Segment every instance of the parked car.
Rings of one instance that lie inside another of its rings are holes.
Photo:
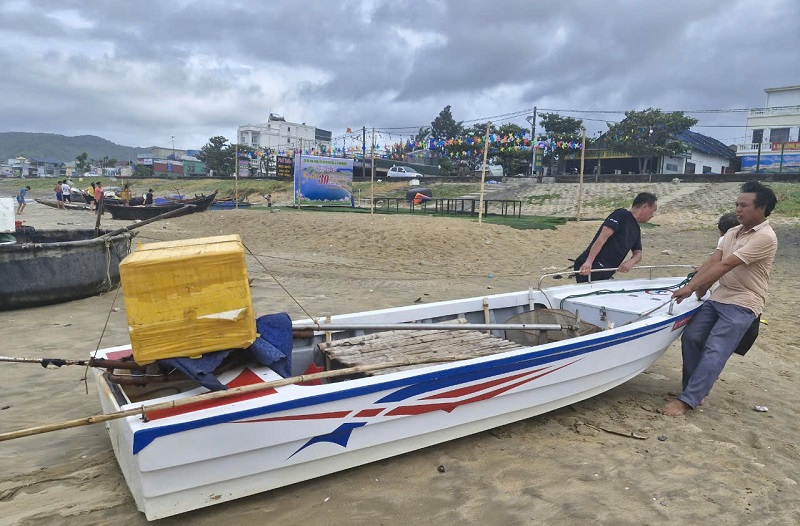
[[[408,179],[421,178],[424,176],[412,168],[403,166],[392,166],[388,171],[387,178],[403,178]]]

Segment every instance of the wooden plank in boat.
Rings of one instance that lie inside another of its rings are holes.
[[[361,365],[386,363],[390,361],[405,360],[425,362],[419,365],[413,365],[374,371],[366,374],[379,375],[434,364],[439,357],[444,361],[452,361],[453,357],[473,358],[521,349],[521,346],[513,342],[489,335],[481,331],[465,330],[420,331],[404,330],[402,331],[388,331],[353,337],[319,344],[320,349],[330,361],[349,367]]]

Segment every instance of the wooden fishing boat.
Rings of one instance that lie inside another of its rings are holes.
[[[128,220],[128,221],[139,220],[146,220],[171,211],[180,209],[187,205],[193,205],[186,209],[186,213],[190,213],[201,212],[207,210],[216,197],[217,191],[207,196],[201,196],[194,199],[186,200],[180,203],[172,203],[160,205],[144,206],[127,206],[116,204],[104,204],[104,209],[109,211],[113,219]]]
[[[135,232],[126,232],[95,237],[95,230],[37,230],[30,228],[23,228],[14,233],[15,243],[0,245],[0,310],[18,309],[65,302],[92,296],[112,290],[119,285],[119,263],[129,253]],[[112,234],[104,229],[101,234]],[[63,278],[69,275],[69,280]]]
[[[241,200],[238,202],[231,200],[215,200],[209,208],[215,210],[229,210],[239,208],[248,208],[252,206],[251,202]]]
[[[686,281],[682,277],[603,281],[599,284],[571,285],[335,316],[320,325],[311,319],[293,322],[292,374],[304,376],[283,379],[270,368],[252,363],[239,364],[217,376],[231,389],[213,393],[188,382],[174,384],[168,394],[163,387],[123,385],[111,381],[118,371],[93,369],[114,452],[139,509],[151,520],[161,518],[307,480],[525,419],[600,394],[636,376],[658,359],[678,336],[701,302],[693,298],[678,305],[670,301],[671,291]],[[101,350],[96,358],[118,360],[131,354],[130,345]],[[317,364],[324,364],[324,373],[307,375]]]
[[[83,203],[83,200],[75,202],[63,202],[63,208],[70,210],[89,210],[89,206]],[[36,202],[52,208],[58,208],[58,204],[57,200],[53,199],[49,199],[35,198]]]

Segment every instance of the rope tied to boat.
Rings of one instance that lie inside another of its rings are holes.
[[[245,249],[258,263],[267,273],[295,303],[314,323],[319,330],[322,330],[319,320],[317,317],[311,315],[304,307],[283,285],[277,278],[261,261],[256,254],[252,252],[248,246],[243,243],[242,244]]]
[[[636,289],[626,289],[614,290],[604,289],[566,296],[560,301],[559,308],[563,309],[564,303],[566,301],[575,298],[614,294],[628,294],[637,292],[658,291],[663,291],[676,290],[688,284],[694,276],[696,272],[690,272],[686,278],[677,284],[663,287],[653,288],[649,287]]]

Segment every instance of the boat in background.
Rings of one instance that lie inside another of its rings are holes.
[[[188,382],[174,383],[168,392],[163,383],[139,386],[112,381],[118,370],[93,369],[104,414],[129,411],[106,423],[118,462],[139,509],[153,520],[304,481],[536,416],[605,392],[641,373],[665,352],[702,302],[693,297],[675,305],[670,293],[687,281],[684,277],[602,281],[598,284],[577,284],[334,316],[328,319],[295,321],[292,328],[291,374],[305,376],[283,379],[271,368],[252,362],[237,363],[218,375],[230,391],[211,393]],[[130,345],[101,350],[94,358],[120,360],[132,354]],[[308,382],[326,374],[338,377]],[[321,375],[303,375],[326,368]]]
[[[178,203],[173,203],[161,205],[143,206],[126,206],[118,204],[103,204],[103,208],[109,212],[113,219],[128,220],[130,221],[151,219],[159,215],[186,207],[186,213],[190,213],[201,212],[207,210],[216,197],[217,191],[212,194],[207,196],[201,196]]]
[[[64,208],[70,210],[90,210],[89,206],[85,204],[81,201],[82,202],[63,202]],[[49,199],[35,198],[34,200],[38,203],[50,207],[54,208],[58,208],[58,204],[57,200],[53,199]]]
[[[11,234],[15,239],[15,243],[0,243],[0,311],[33,307],[70,301],[88,297],[112,290],[119,285],[119,262],[130,253],[132,238],[138,233],[128,232],[107,236],[112,231],[102,230],[100,237],[95,237],[95,230],[36,230],[30,227],[24,227]]]

